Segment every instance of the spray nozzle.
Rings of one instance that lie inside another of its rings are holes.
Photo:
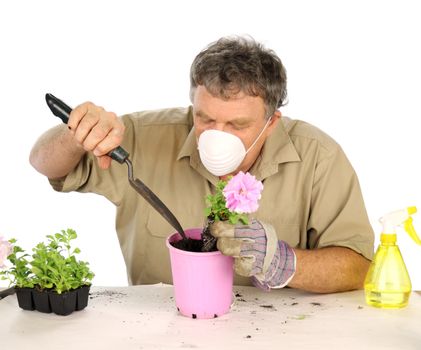
[[[398,210],[385,215],[379,220],[383,225],[383,234],[388,235],[395,235],[396,232],[395,229],[398,226],[403,226],[405,230],[410,236],[417,244],[421,245],[421,240],[418,236],[414,228],[412,223],[413,221],[411,216],[417,212],[417,208],[414,206],[402,210]]]

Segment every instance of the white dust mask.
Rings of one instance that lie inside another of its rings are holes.
[[[264,127],[251,146],[246,150],[240,138],[232,134],[225,132],[211,129],[205,131],[199,136],[198,145],[199,154],[202,162],[208,171],[216,176],[220,176],[230,174],[240,166],[246,155],[256,143],[268,125],[272,117],[269,118]]]

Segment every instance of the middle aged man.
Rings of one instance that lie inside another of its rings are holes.
[[[129,151],[134,165],[134,173],[152,189],[176,215],[183,227],[201,227],[204,221],[205,196],[213,192],[218,179],[241,171],[250,173],[263,182],[264,186],[259,208],[249,226],[220,223],[212,225],[211,232],[218,240],[218,247],[222,252],[235,258],[236,284],[257,286],[266,289],[288,286],[315,292],[333,292],[361,288],[373,253],[373,232],[368,220],[356,174],[339,145],[323,132],[307,123],[282,116],[280,110],[286,100],[286,72],[278,56],[252,39],[241,38],[221,38],[198,54],[191,67],[191,107],[139,112],[119,117],[90,102],[83,103],[72,111],[68,125],[58,125],[42,135],[34,146],[30,158],[31,164],[49,179],[56,191],[93,192],[104,196],[116,205],[116,228],[131,284],[171,283],[171,272],[164,239],[174,230],[128,185],[126,169],[105,155],[119,144]]]

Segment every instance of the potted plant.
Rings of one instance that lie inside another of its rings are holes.
[[[80,248],[72,248],[71,242],[78,237],[74,229],[67,229],[53,235],[47,235],[47,243],[40,242],[32,249],[33,253],[31,261],[27,259],[28,255],[18,246],[13,246],[13,253],[8,256],[8,260],[12,263],[12,268],[2,272],[3,279],[9,279],[11,284],[15,284],[18,298],[22,297],[21,288],[29,288],[31,292],[32,308],[45,313],[53,312],[60,315],[67,315],[76,310],[81,310],[87,306],[90,285],[94,275],[90,270],[87,262],[77,260],[75,255],[80,253]],[[12,245],[17,241],[13,239],[9,241]]]
[[[220,180],[217,185],[215,194],[206,196],[206,201],[208,205],[205,209],[206,223],[202,235],[203,244],[202,251],[206,252],[216,250],[216,239],[210,234],[209,229],[210,224],[217,221],[228,221],[234,225],[240,222],[246,225],[250,222],[247,213],[257,212],[258,206],[258,202],[261,197],[261,192],[263,189],[263,184],[254,177],[248,173],[244,173],[240,171],[236,176],[227,178],[229,180]]]
[[[201,248],[191,252],[183,246],[183,241],[178,233],[172,234],[167,240],[167,245],[169,249],[176,305],[181,314],[194,318],[210,318],[219,316],[229,311],[232,301],[233,273],[233,258],[221,254],[216,247],[216,239],[209,233],[209,226],[213,221],[226,220],[233,224],[240,222],[248,224],[249,220],[247,213],[256,212],[263,187],[262,183],[248,173],[239,172],[236,176],[218,182],[215,193],[206,197],[207,206],[205,210],[206,223],[204,229],[191,229],[185,230],[186,235],[190,238],[202,241],[198,244]]]

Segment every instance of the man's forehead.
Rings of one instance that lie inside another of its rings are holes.
[[[262,97],[252,94],[248,93],[247,91],[233,86],[233,87],[222,89],[215,87],[214,88],[203,85],[199,85],[193,90],[194,94],[198,93],[202,95],[205,95],[225,101],[230,101],[241,100],[247,98],[260,98]]]
[[[252,120],[258,118],[265,113],[265,108],[263,100],[261,98],[247,95],[243,93],[239,94],[232,98],[226,99],[214,96],[207,91],[204,87],[198,87],[193,102],[193,111],[195,115],[203,118],[212,119],[221,118],[225,119]]]

